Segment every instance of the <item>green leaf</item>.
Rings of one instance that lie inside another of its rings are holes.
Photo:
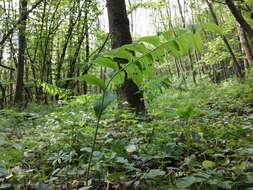
[[[140,59],[139,60],[140,64],[141,63],[142,72],[145,77],[149,78],[153,76],[153,69],[154,71],[153,62],[153,57],[149,54],[146,55]]]
[[[119,48],[114,50],[114,58],[118,58],[125,59],[129,61],[131,61],[133,57],[133,53],[129,51],[123,47],[121,47]]]
[[[176,58],[179,58],[180,56],[180,47],[176,40],[172,40],[167,42],[166,41],[165,46],[168,51],[170,51],[170,54]]]
[[[239,149],[239,153],[243,155],[253,155],[253,148],[241,148],[243,149]]]
[[[111,150],[116,153],[118,154],[116,155],[125,156],[127,155],[127,153],[125,149],[125,145],[123,141],[119,139],[120,140],[116,140],[115,143],[114,141],[111,147]]]
[[[103,97],[96,101],[95,105],[94,106],[94,110],[97,117],[99,117],[102,112],[116,99],[116,96],[115,95],[111,93],[107,93],[103,99]]]
[[[112,182],[116,182],[120,180],[120,179],[125,177],[127,175],[123,172],[118,172],[114,173],[108,176],[107,179],[108,181]]]
[[[168,41],[172,39],[173,35],[173,32],[171,31],[166,31],[168,32],[163,32],[162,35],[163,38]]]
[[[128,160],[126,158],[122,157],[116,157],[115,161],[118,163],[123,164],[128,164]]]
[[[98,86],[103,90],[107,89],[106,88],[106,86],[103,80],[100,79],[95,76],[90,74],[88,74],[74,78],[77,80],[81,81],[85,81],[90,84]]]
[[[128,153],[132,153],[136,151],[137,150],[137,146],[135,145],[129,145],[125,147],[125,148]]]
[[[149,172],[144,174],[144,177],[147,178],[151,178],[152,179],[156,177],[160,177],[165,175],[167,173],[165,171],[158,169],[151,169]]]
[[[135,84],[139,86],[142,83],[143,77],[139,67],[138,68],[137,64],[129,64],[125,69],[130,79],[131,78],[135,83]]]
[[[212,169],[216,167],[216,163],[212,161],[206,160],[202,162],[202,166],[206,169]]]
[[[135,43],[133,44],[128,44],[121,47],[123,47],[128,50],[136,52],[143,54],[145,54],[149,52],[149,50],[142,44]]]
[[[188,188],[195,183],[197,183],[201,182],[205,180],[206,179],[202,178],[191,176],[186,176],[188,177],[184,177],[177,180],[176,183],[177,187],[182,188]]]
[[[86,152],[91,153],[92,151],[93,150],[89,147],[84,147],[79,150],[82,152]]]
[[[0,159],[0,178],[3,177],[5,177],[7,174],[7,172],[4,168],[2,161]]]
[[[118,66],[116,62],[109,58],[105,57],[99,57],[95,60],[95,64],[96,63],[102,66],[108,67],[114,70],[117,70],[118,68]]]
[[[201,37],[201,33],[198,31],[197,31],[192,35],[194,47],[199,53],[201,51],[202,47]]]
[[[180,49],[182,51],[180,51],[182,55],[184,55],[188,54],[190,49],[194,47],[192,41],[192,34],[185,34],[181,36],[180,36],[177,41],[178,45],[179,43]]]
[[[165,44],[161,44],[163,45],[157,47],[151,54],[155,60],[162,60],[160,59],[164,56],[166,48]]]
[[[139,38],[139,42],[145,42],[152,45],[156,47],[160,45],[160,38],[157,36],[148,36],[146,37],[142,37],[140,40]]]
[[[116,73],[117,73],[112,80],[113,83],[117,86],[119,86],[124,83],[125,74],[124,71],[118,72],[119,71],[114,71],[116,72],[109,73],[110,78],[111,77]]]
[[[214,33],[216,33],[222,35],[223,35],[221,28],[217,25],[215,23],[209,22],[210,23],[206,23],[202,25],[202,28]]]

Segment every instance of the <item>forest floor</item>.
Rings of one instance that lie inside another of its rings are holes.
[[[154,190],[163,189],[253,189],[253,80],[240,83],[233,81],[229,81],[218,84],[207,84],[187,89],[179,89],[173,88],[165,89],[160,93],[155,91],[147,93],[147,107],[153,120],[149,122],[139,122],[133,115],[126,111],[119,112],[113,104],[104,115],[99,130],[96,149],[94,153],[88,186],[84,187],[88,161],[95,129],[96,119],[92,106],[97,97],[91,96],[83,96],[77,97],[63,105],[56,104],[48,106],[29,105],[27,109],[21,113],[12,109],[6,109],[0,110],[0,189],[15,189],[36,190],[59,189],[63,190],[74,189],[116,189],[120,190],[129,189],[150,189]]]

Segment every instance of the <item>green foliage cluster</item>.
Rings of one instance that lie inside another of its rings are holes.
[[[231,80],[218,85],[204,83],[197,86],[182,90],[174,86],[163,86],[162,90],[156,92],[156,98],[151,98],[155,95],[146,92],[145,96],[150,100],[148,106],[153,119],[150,123],[137,121],[134,116],[127,111],[116,112],[116,103],[110,107],[102,119],[96,146],[93,155],[93,160],[91,168],[91,179],[87,185],[91,188],[103,189],[109,184],[136,189],[249,189],[253,187],[252,142],[253,128],[253,101],[252,80],[239,84],[235,81]],[[40,107],[31,104],[26,111],[21,113],[11,110],[0,110],[0,189],[61,189],[65,187],[72,189],[88,189],[84,185],[88,159],[91,152],[92,141],[96,123],[96,116],[93,110],[93,105],[96,101],[96,97],[87,95],[74,98],[62,106]],[[164,81],[164,77],[150,80],[149,85],[159,84],[153,80]]]

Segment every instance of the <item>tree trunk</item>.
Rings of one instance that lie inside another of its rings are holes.
[[[86,24],[85,29],[85,40],[86,38],[85,45],[85,54],[84,69],[82,74],[84,74],[82,75],[88,74],[89,69],[89,65],[90,51],[90,39],[89,30],[90,32],[89,26],[90,25]],[[86,81],[84,81],[83,84],[83,93],[86,94],[88,93],[88,85]]]
[[[177,0],[177,4],[178,4],[179,11],[183,25],[183,28],[187,27],[186,26],[186,24],[183,12],[182,6],[180,2],[180,0]]]
[[[239,38],[241,46],[242,54],[246,56],[244,60],[244,67],[247,68],[250,66],[248,65],[252,62],[253,56],[252,58],[252,53],[249,42],[243,29],[239,23],[237,23],[237,28],[239,36]]]
[[[238,78],[242,78],[243,76],[241,70],[240,64],[239,64],[235,55],[226,37],[224,35],[222,38],[227,49],[230,54],[231,57],[233,61],[233,66],[236,74]],[[205,0],[209,8],[209,10],[214,21],[216,25],[219,25],[219,22],[217,17],[214,11],[212,3],[211,3],[207,0]]]
[[[22,106],[23,102],[23,98],[24,84],[23,80],[24,78],[24,74],[25,58],[26,40],[26,19],[24,19],[21,23],[19,27],[18,40],[18,55],[17,74],[16,83],[15,100],[15,104]],[[20,0],[19,4],[20,18],[24,18],[27,13],[27,0]]]
[[[111,38],[111,44],[113,49],[117,48],[125,44],[129,44],[133,42],[132,41],[129,25],[129,20],[127,16],[127,14],[125,0],[107,0],[107,5],[109,22],[109,26]],[[118,97],[121,102],[126,101],[128,102],[130,108],[136,112],[136,114],[144,114],[145,112],[144,98],[143,93],[133,81],[131,78],[130,80],[126,74],[125,80],[123,85],[117,89],[117,91]]]
[[[225,0],[226,3],[231,12],[237,21],[241,26],[246,33],[247,33],[251,40],[252,42],[253,38],[253,30],[249,24],[247,22],[242,15],[240,11],[236,6],[234,3],[234,0]]]

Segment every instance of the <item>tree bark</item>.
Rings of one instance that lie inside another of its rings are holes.
[[[182,6],[180,2],[180,0],[177,0],[177,4],[178,4],[179,11],[183,25],[183,29],[184,28],[186,27],[186,23],[183,12]]]
[[[107,0],[107,5],[109,22],[109,26],[111,38],[111,45],[113,49],[117,48],[125,44],[131,44],[132,40],[129,25],[129,20],[127,16],[127,14],[125,0]],[[133,80],[128,78],[127,74],[126,73],[124,84],[120,87],[117,90],[118,97],[121,102],[126,101],[128,102],[130,108],[136,112],[136,114],[144,114],[145,112],[144,98],[143,93],[139,88],[133,81]],[[119,67],[121,63],[119,63]]]
[[[237,28],[239,36],[240,43],[241,45],[242,54],[245,55],[244,63],[244,67],[247,68],[248,68],[250,63],[251,63],[253,58],[252,53],[249,42],[245,33],[243,29],[239,23],[237,23]]]
[[[25,58],[26,40],[26,19],[24,19],[20,24],[19,28],[18,39],[18,61],[17,68],[16,87],[14,103],[19,105],[22,106],[23,102],[24,80],[24,74]],[[26,16],[27,14],[27,0],[20,0],[19,4],[20,18],[22,18]]]
[[[247,22],[242,15],[240,11],[236,6],[234,3],[234,0],[225,0],[226,3],[229,9],[237,21],[248,35],[250,38],[252,42],[253,38],[253,30],[249,24]]]

